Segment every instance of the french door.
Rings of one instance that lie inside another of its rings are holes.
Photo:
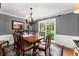
[[[54,39],[54,37],[56,34],[56,18],[52,18],[54,19],[43,20],[38,22],[38,31],[39,35],[46,37],[46,36],[51,35],[51,38]]]

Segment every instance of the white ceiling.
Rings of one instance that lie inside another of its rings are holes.
[[[74,4],[70,3],[2,3],[0,11],[2,11],[0,13],[4,13],[5,14],[14,16],[22,18],[25,18],[23,19],[27,18],[29,9],[31,6],[33,8],[32,13],[33,11],[33,17],[34,19],[38,19],[42,18],[49,17],[61,14],[64,14],[72,12],[73,9],[74,11]]]

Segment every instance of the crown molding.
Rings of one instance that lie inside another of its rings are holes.
[[[66,14],[73,13],[74,10],[72,9],[70,10],[64,11],[54,14],[54,15],[42,18],[37,18],[36,22],[37,21],[45,20],[58,17]]]
[[[49,15],[51,16],[45,17],[38,18],[34,21],[38,21],[48,19],[56,17],[60,15],[68,14],[69,13],[73,13],[74,10],[72,9],[70,10],[64,11],[57,13],[53,15]],[[19,16],[6,12],[0,10],[0,14],[6,15],[18,18],[22,19],[26,19],[26,18]]]
[[[0,14],[6,15],[18,18],[22,19],[26,19],[23,17],[19,16],[9,13],[2,11],[0,11]]]

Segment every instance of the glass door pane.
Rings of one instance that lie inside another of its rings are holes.
[[[39,28],[38,32],[39,30],[39,35],[46,37],[46,36],[50,35],[53,40],[56,33],[56,18],[52,19],[50,19],[37,22],[39,23],[38,30]]]

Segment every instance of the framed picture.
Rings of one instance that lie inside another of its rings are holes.
[[[23,30],[24,28],[24,22],[20,21],[12,20],[12,30]]]

